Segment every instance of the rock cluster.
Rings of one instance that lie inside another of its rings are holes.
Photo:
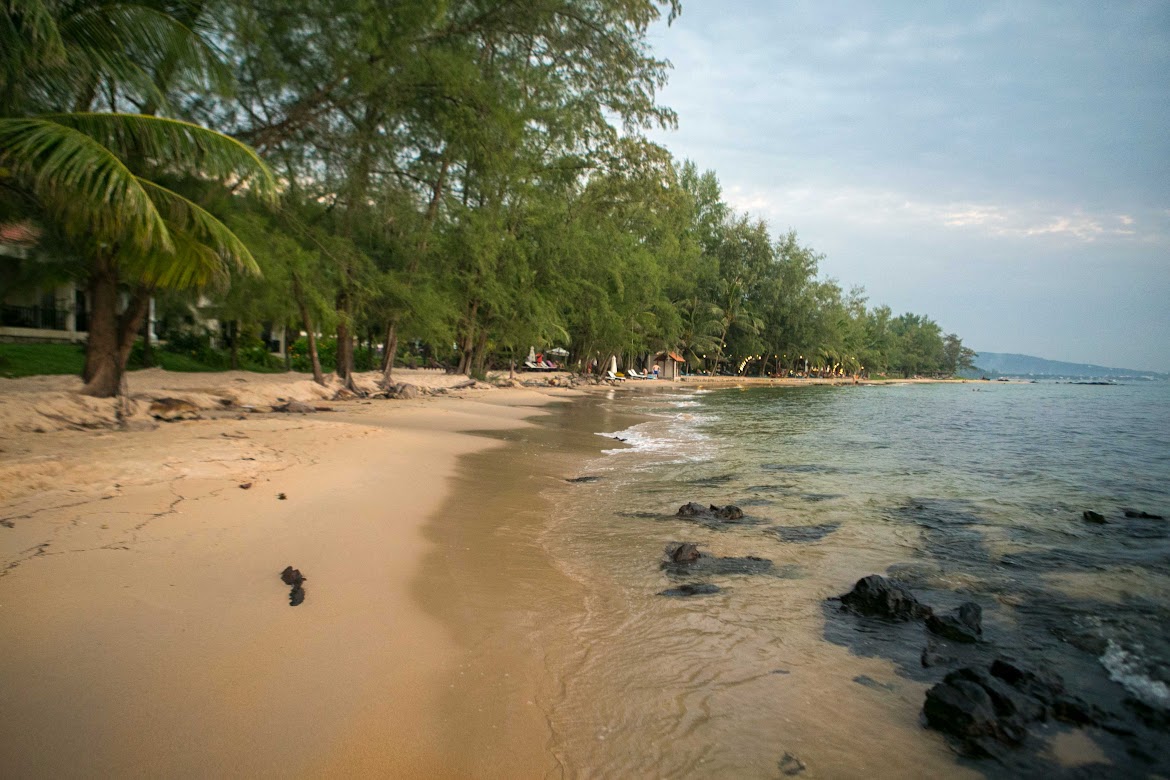
[[[932,614],[930,608],[922,604],[908,591],[879,575],[870,575],[859,580],[851,591],[839,598],[843,608],[861,615],[897,621],[906,621],[926,617]]]
[[[953,671],[927,692],[923,710],[928,726],[958,739],[962,752],[975,757],[999,757],[1002,748],[1019,746],[1027,738],[1027,725],[1052,719],[1079,726],[1101,724],[1102,716],[1089,705],[1066,692],[1060,678],[1054,675],[1044,676],[1025,670],[1005,659],[995,659],[988,669],[965,667]]]
[[[850,592],[838,597],[843,609],[865,616],[900,622],[922,619],[932,633],[955,642],[968,643],[978,642],[982,636],[982,608],[974,602],[966,602],[949,615],[937,615],[932,608],[918,601],[909,591],[879,575],[870,575],[858,581]]]
[[[712,505],[706,506],[696,502],[690,502],[680,507],[677,513],[677,517],[723,521],[736,521],[744,518],[744,513],[739,507],[732,505],[721,506]]]

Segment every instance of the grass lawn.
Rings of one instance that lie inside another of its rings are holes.
[[[84,364],[84,346],[74,344],[23,343],[17,344],[0,343],[0,377],[11,378],[39,375],[81,374]],[[226,353],[222,355],[219,365],[208,365],[192,355],[155,349],[153,353],[155,364],[164,370],[179,372],[214,372],[227,370],[228,360]],[[241,370],[267,373],[283,372],[283,368],[265,367],[242,359]],[[130,371],[142,368],[135,360],[140,351],[137,347],[128,367]]]
[[[84,349],[82,345],[74,344],[10,344],[0,343],[0,377],[14,378],[34,375],[57,374],[80,374],[84,364]]]

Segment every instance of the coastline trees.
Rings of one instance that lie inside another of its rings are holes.
[[[114,393],[147,296],[160,285],[200,291],[229,322],[295,324],[306,333],[315,380],[326,381],[316,350],[317,335],[335,330],[337,377],[352,384],[355,343],[380,344],[384,380],[389,382],[401,344],[470,374],[511,363],[533,343],[568,346],[579,367],[616,353],[626,363],[660,350],[680,350],[695,368],[761,373],[799,369],[935,372],[961,366],[964,348],[926,318],[867,307],[863,295],[819,276],[820,254],[726,204],[717,178],[644,138],[646,127],[672,125],[675,115],[655,101],[668,69],[646,46],[647,25],[679,4],[652,0],[404,1],[374,0],[163,0],[95,6],[58,0],[13,0],[5,13],[0,52],[2,220],[26,213],[65,230],[87,261],[95,318],[86,370],[87,392]],[[265,201],[280,180],[281,204]]]

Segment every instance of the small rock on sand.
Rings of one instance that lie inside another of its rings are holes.
[[[199,407],[189,401],[168,397],[154,399],[148,410],[151,417],[167,422],[182,420],[188,420],[199,419]]]
[[[779,768],[782,774],[786,776],[795,776],[806,770],[806,765],[796,756],[788,752],[786,752],[779,763]]]

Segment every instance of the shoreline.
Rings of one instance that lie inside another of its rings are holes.
[[[515,648],[515,595],[485,599],[505,578],[469,579],[485,550],[511,562],[531,598],[562,599],[560,612],[570,613],[584,585],[555,570],[547,551],[522,548],[542,534],[544,488],[602,449],[593,429],[537,425],[544,406],[584,395],[751,385],[850,385],[850,380],[720,377],[567,389],[553,386],[452,390],[463,377],[408,371],[399,378],[438,394],[405,401],[326,401],[332,413],[282,415],[244,411],[292,399],[318,404],[335,392],[292,375],[176,375],[154,370],[133,386],[130,431],[110,431],[115,400],[93,403],[55,388],[62,380],[26,381],[28,397],[0,396],[0,518],[13,524],[0,530],[0,636],[10,657],[0,690],[19,722],[0,759],[17,774],[272,774],[433,776],[455,773],[514,777],[517,766],[556,772],[551,720],[540,705],[541,654]],[[145,413],[158,396],[189,402],[202,419],[160,424]],[[277,574],[287,564],[306,575],[307,603],[292,611]],[[512,672],[493,680],[478,656],[483,649]],[[49,406],[45,421],[11,412],[41,401]],[[471,483],[492,493],[460,505]],[[474,523],[478,515],[499,517],[502,530]],[[458,563],[464,533],[471,553]]]
[[[521,429],[560,393],[522,389],[376,404],[344,403],[333,414],[232,416],[123,432],[58,430],[40,435],[9,431],[0,441],[4,495],[0,497],[0,638],[7,651],[0,689],[14,724],[0,752],[0,762],[14,775],[323,775],[370,771],[398,776],[437,776],[448,771],[440,698],[460,650],[447,628],[416,601],[414,584],[433,545],[425,529],[449,498],[460,458],[501,446],[484,432]],[[306,602],[293,610],[278,573],[290,564],[306,575]]]

